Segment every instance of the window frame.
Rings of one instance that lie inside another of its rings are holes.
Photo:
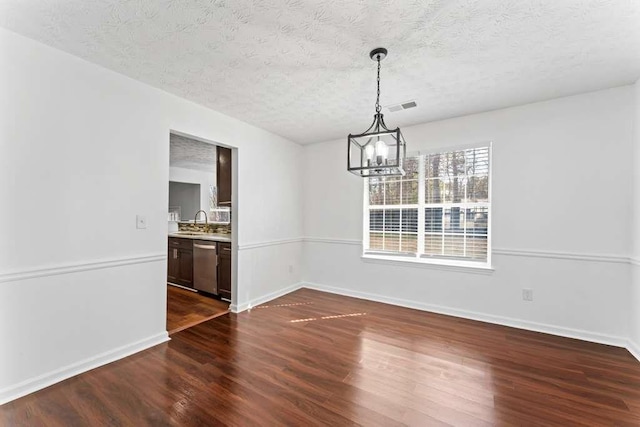
[[[493,216],[492,209],[493,199],[492,188],[493,164],[492,141],[453,146],[448,146],[408,153],[406,158],[419,157],[418,180],[418,204],[375,205],[375,209],[383,210],[388,209],[418,209],[418,233],[417,250],[415,254],[398,252],[371,251],[366,249],[370,246],[370,191],[369,178],[364,178],[363,193],[363,221],[362,258],[366,260],[375,260],[388,261],[393,264],[397,262],[429,265],[437,267],[487,270],[492,271],[492,224]],[[459,151],[484,147],[488,148],[488,202],[436,203],[426,203],[425,196],[426,188],[425,155]],[[424,253],[425,236],[425,208],[445,208],[459,207],[464,209],[476,207],[486,207],[488,216],[487,227],[487,261],[476,261],[469,259],[451,258],[430,256]]]

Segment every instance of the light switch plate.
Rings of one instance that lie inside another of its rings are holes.
[[[142,215],[136,215],[136,228],[139,229],[146,229],[147,227],[147,223],[146,216]]]

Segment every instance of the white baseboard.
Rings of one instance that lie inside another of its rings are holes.
[[[301,287],[352,297],[414,309],[484,322],[554,335],[582,340],[619,347],[627,348],[628,340],[622,337],[612,336],[581,330],[499,316],[465,310],[390,297],[313,283],[305,282]],[[640,355],[640,349],[636,354]]]
[[[632,340],[628,340],[627,343],[626,348],[640,363],[640,346],[637,344]]]
[[[45,388],[69,378],[115,361],[170,340],[166,331],[151,337],[108,351],[36,377],[27,380],[0,390],[0,405]]]
[[[247,310],[251,308],[264,303],[280,297],[290,293],[303,287],[303,282],[299,282],[276,291],[253,299],[247,302],[237,305],[233,303],[230,307],[231,312],[235,313],[239,313]]]

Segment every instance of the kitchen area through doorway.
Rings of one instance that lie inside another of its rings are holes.
[[[176,134],[170,133],[170,144],[168,225],[167,248],[168,252],[167,269],[167,331],[171,334],[228,313],[232,295],[232,235],[231,231],[232,185],[232,149]]]

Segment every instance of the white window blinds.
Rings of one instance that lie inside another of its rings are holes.
[[[406,176],[370,178],[367,184],[368,197],[365,201],[365,252],[419,259],[442,259],[484,262],[489,262],[490,168],[490,146],[453,150],[407,158],[405,164]]]

